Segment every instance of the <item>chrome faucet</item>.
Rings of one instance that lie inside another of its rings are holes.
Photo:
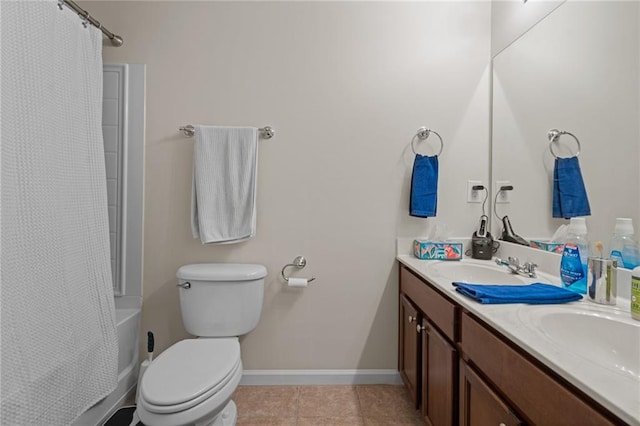
[[[507,267],[512,273],[520,275],[531,278],[536,278],[536,273],[535,271],[538,265],[534,263],[530,262],[526,262],[521,265],[518,258],[514,257],[508,257],[507,261],[499,258],[495,258],[495,262],[499,265]]]

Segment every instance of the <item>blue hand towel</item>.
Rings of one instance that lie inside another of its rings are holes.
[[[459,282],[451,283],[456,287],[456,291],[475,300],[480,303],[485,304],[499,304],[516,303],[539,304],[558,304],[576,301],[582,299],[581,295],[572,291],[551,285],[540,283],[535,283],[528,285],[500,285],[470,284]]]
[[[554,166],[553,199],[553,212],[552,216],[555,218],[567,218],[590,215],[590,207],[577,156],[569,158],[556,158]]]
[[[410,215],[423,218],[436,216],[437,204],[438,168],[438,156],[424,156],[417,153],[414,162],[411,182],[410,201]]]

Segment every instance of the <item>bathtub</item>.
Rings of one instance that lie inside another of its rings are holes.
[[[101,425],[120,407],[133,400],[133,392],[136,384],[139,364],[138,360],[140,309],[116,309],[116,315],[118,342],[118,380],[117,387],[112,393],[78,417],[72,426],[88,426]]]

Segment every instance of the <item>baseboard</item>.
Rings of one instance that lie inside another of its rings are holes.
[[[403,383],[397,370],[244,370],[240,385],[353,385],[376,384],[387,384],[398,385]]]

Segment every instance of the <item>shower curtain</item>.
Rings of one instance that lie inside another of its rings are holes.
[[[101,32],[92,27],[85,28],[77,15],[65,7],[60,10],[55,0],[0,2],[1,36],[1,193],[0,216],[1,225],[0,346],[0,425],[62,425],[71,423],[78,415],[115,389],[117,378],[117,343],[110,261],[105,170],[101,128],[102,86]]]

